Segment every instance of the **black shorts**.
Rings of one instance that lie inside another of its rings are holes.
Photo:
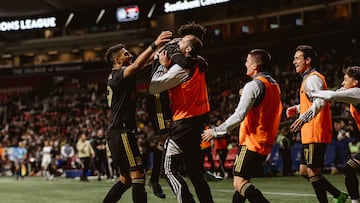
[[[359,152],[357,153],[356,154],[352,156],[352,158],[357,160],[360,161],[360,153]]]
[[[241,145],[238,150],[238,154],[236,156],[233,169],[233,175],[236,176],[242,177],[249,180],[250,179],[254,177],[259,175],[260,171],[261,171],[262,165],[266,158],[266,156],[264,155],[259,154],[259,153],[248,150],[246,146],[245,145]]]
[[[360,172],[360,153],[358,152],[349,159],[346,164],[350,166],[352,168],[358,173]]]
[[[183,119],[172,122],[172,124],[169,133],[169,138],[173,140],[181,149],[186,150],[187,148],[191,148],[195,147],[200,149],[201,138],[201,134],[203,131],[205,127],[205,123],[206,123],[208,119],[208,115],[201,115],[195,117]]]
[[[326,148],[328,144],[324,143],[311,143],[309,144],[303,144],[302,146],[302,150],[300,164],[306,165],[309,168],[322,168],[324,164],[324,159]]]
[[[144,170],[143,164],[141,156],[134,133],[130,133],[122,132],[120,133],[109,133],[107,136],[108,143],[112,158],[115,165],[119,167],[121,172],[125,172],[139,170]]]

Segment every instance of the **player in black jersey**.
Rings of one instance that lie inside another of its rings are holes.
[[[146,66],[147,62],[157,47],[169,41],[172,35],[171,31],[163,31],[152,44],[141,53],[133,63],[132,61],[133,57],[123,44],[118,44],[109,48],[105,54],[105,59],[106,63],[112,66],[112,70],[108,78],[107,88],[108,94],[108,105],[111,109],[110,118],[110,122],[106,134],[110,151],[115,165],[120,168],[120,176],[119,180],[109,191],[103,201],[105,203],[110,203],[117,202],[128,188],[132,187],[132,194],[133,202],[138,203],[146,203],[147,199],[145,189],[145,174],[143,164],[135,136],[136,125],[135,112],[135,103],[134,101],[136,92],[135,83],[135,75]]]
[[[162,162],[162,156],[164,149],[163,145],[168,133],[169,128],[171,124],[172,118],[171,120],[172,115],[171,110],[169,105],[170,103],[168,93],[169,92],[165,91],[160,93],[154,94],[149,94],[146,101],[146,105],[150,116],[150,120],[155,131],[157,143],[157,146],[149,147],[149,151],[153,152],[154,158],[153,157],[152,170],[151,175],[149,181],[149,185],[153,191],[154,195],[162,199],[166,197],[159,182],[160,175]],[[169,52],[174,53],[177,48],[177,38],[170,41],[163,46],[160,50],[169,50]],[[158,59],[154,59],[152,64],[152,68],[150,78],[152,78],[157,69],[160,64]]]

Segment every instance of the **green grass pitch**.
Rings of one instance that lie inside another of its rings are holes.
[[[75,179],[59,178],[51,181],[47,180],[43,180],[39,177],[25,177],[25,179],[17,181],[14,177],[0,177],[0,203],[101,203],[103,198],[107,192],[114,183],[114,181],[98,181],[95,179],[91,179],[90,182],[81,182]],[[293,177],[276,177],[254,178],[251,182],[261,190],[266,197],[272,202],[279,203],[306,203],[317,202],[311,184],[298,175]],[[231,203],[233,190],[232,187],[232,178],[216,182],[209,182],[212,193],[215,203]],[[164,179],[161,179],[161,183],[166,194],[166,199],[160,199],[154,196],[150,188],[146,186],[148,194],[148,203],[176,203],[176,198]],[[344,179],[342,174],[337,175],[326,175],[327,179],[340,190],[345,191]],[[132,203],[131,192],[130,188],[123,196],[119,202],[128,203]],[[194,191],[190,182],[187,180],[193,195]],[[328,195],[329,203],[333,199],[329,193]]]

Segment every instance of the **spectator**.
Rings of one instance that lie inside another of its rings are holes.
[[[24,179],[24,175],[26,174],[26,167],[27,149],[26,150],[25,145],[23,142],[19,142],[18,145],[18,147],[15,147],[13,152],[14,154],[14,158],[15,172],[16,180],[19,180],[19,178]],[[25,170],[24,168],[25,166]]]
[[[107,150],[106,146],[107,144],[106,139],[104,135],[103,129],[98,129],[100,130],[97,130],[96,136],[93,140],[92,143],[95,153],[95,163],[98,175],[98,180],[101,181],[101,177],[102,173],[105,173],[107,177],[107,179],[110,179],[111,177],[109,169],[109,165],[107,155]]]
[[[64,174],[66,170],[67,169],[71,169],[72,167],[71,165],[72,161],[73,156],[74,158],[75,152],[74,147],[69,144],[70,143],[65,143],[61,148],[62,167]]]
[[[48,140],[44,141],[44,145],[41,152],[42,159],[41,160],[41,175],[43,178],[44,179],[49,179],[50,177],[50,172],[49,172],[51,161],[52,142],[53,141],[46,141]]]
[[[77,153],[82,163],[82,174],[80,178],[80,181],[83,181],[88,182],[88,170],[90,166],[91,162],[91,160],[94,156],[94,151],[90,143],[87,139],[87,137],[85,133],[81,133],[80,137],[76,145]]]

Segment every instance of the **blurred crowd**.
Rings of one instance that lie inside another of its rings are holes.
[[[77,154],[76,144],[81,134],[85,134],[91,144],[96,137],[98,131],[106,131],[109,116],[106,97],[106,83],[89,83],[85,84],[72,80],[59,83],[51,92],[10,97],[5,100],[0,101],[0,174],[5,175],[11,175],[15,172],[12,163],[13,158],[9,149],[19,147],[19,142],[23,142],[27,151],[26,163],[27,175],[40,176],[48,178],[63,174],[67,169],[78,169],[82,167]],[[214,126],[219,121],[223,121],[232,114],[239,101],[239,91],[249,79],[245,75],[245,69],[241,61],[231,69],[227,69],[221,74],[208,78],[209,96],[211,107],[209,126]],[[325,164],[332,172],[341,171],[341,167],[352,153],[358,151],[359,147],[358,143],[359,133],[353,126],[348,106],[340,103],[331,102],[334,126],[334,139],[328,160]],[[348,64],[354,64],[354,58],[360,58],[360,49],[325,49],[320,54],[320,70],[327,78],[328,86],[334,89],[340,87],[343,75],[342,70]],[[136,102],[137,106],[138,132],[138,144],[146,162],[146,167],[150,172],[152,161],[151,154],[148,149],[157,145],[158,138],[150,122],[146,106],[147,91],[139,90]],[[286,61],[275,62],[273,68],[274,78],[279,82],[282,92],[283,109],[299,103],[298,87],[301,82],[301,77],[297,75],[292,64],[292,58]],[[277,141],[278,149],[290,148],[300,142],[300,135],[288,132],[290,121],[286,120],[284,112]],[[235,131],[230,133],[226,140],[227,149],[231,150],[236,147],[239,132]],[[62,146],[72,146],[74,150],[73,155],[61,153]],[[106,173],[98,170],[95,166],[95,154],[89,172],[93,174]],[[50,160],[48,165],[41,164],[49,154]],[[212,170],[214,172],[221,170],[217,164]],[[116,170],[111,170],[110,177],[116,175]],[[293,165],[297,156],[292,155],[291,160]],[[297,167],[291,167],[289,174]],[[111,154],[107,155],[111,163]],[[218,159],[214,152],[214,160]],[[214,151],[215,144],[211,143]],[[355,42],[359,48],[359,42]],[[210,65],[210,71],[214,65]],[[270,158],[274,158],[273,154]]]

